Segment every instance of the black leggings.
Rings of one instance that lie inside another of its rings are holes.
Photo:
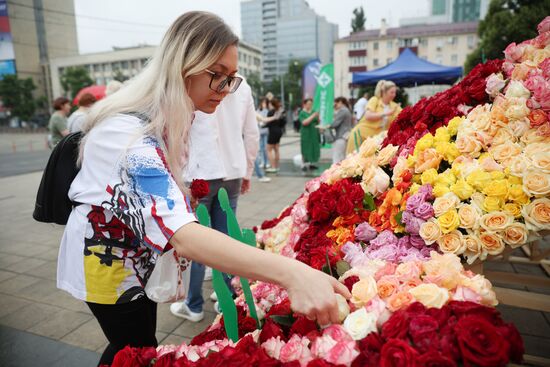
[[[116,353],[128,345],[134,347],[159,346],[155,336],[156,330],[157,304],[146,297],[126,303],[118,304],[100,304],[87,302],[87,304],[98,321],[109,343],[102,355],[98,365],[111,365]]]

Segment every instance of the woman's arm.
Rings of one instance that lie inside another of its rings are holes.
[[[343,111],[344,108],[348,109],[346,107],[342,107],[341,109],[336,112],[334,121],[330,126],[330,128],[336,128],[338,127],[344,122],[346,118],[346,114],[344,110]]]
[[[195,223],[190,223],[178,229],[170,241],[177,253],[193,260],[212,267],[224,272],[249,278],[277,284],[287,289],[293,310],[316,319],[320,325],[338,322],[338,313],[335,292],[340,294],[347,298],[351,296],[347,288],[342,284],[332,277],[295,260],[261,250],[239,242],[219,232]]]
[[[394,109],[384,112],[377,113],[367,109],[365,112],[364,117],[367,121],[378,121],[385,117],[386,116],[391,116],[395,111]]]
[[[307,118],[302,121],[301,122],[303,126],[307,126],[308,125],[319,115],[318,112],[315,112],[312,114]]]

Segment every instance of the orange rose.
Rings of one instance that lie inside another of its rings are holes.
[[[497,255],[501,254],[505,247],[505,245],[502,239],[498,234],[490,232],[480,232],[479,236],[478,236],[481,242],[482,247],[485,252],[491,255]]]
[[[523,188],[526,193],[531,196],[541,197],[550,194],[550,174],[538,171],[539,170],[528,170],[523,177]]]
[[[550,199],[546,198],[539,198],[534,200],[530,203],[522,208],[522,213],[525,219],[528,228],[534,230],[538,231],[543,230],[550,230]]]
[[[541,126],[547,122],[548,121],[548,117],[546,113],[541,109],[535,109],[537,110],[532,110],[528,116],[532,128],[536,127]]]
[[[387,303],[387,307],[390,311],[394,312],[398,310],[406,307],[415,301],[413,295],[407,291],[401,291],[396,293],[395,293],[390,297],[388,298]]]
[[[429,148],[419,153],[415,165],[415,173],[421,173],[431,168],[437,169],[439,166],[443,157],[442,155],[438,153],[435,149]]]
[[[451,253],[457,255],[462,254],[466,248],[466,244],[463,240],[463,236],[459,230],[455,230],[451,232],[443,235],[437,242],[441,250],[445,253]]]
[[[457,138],[456,143],[458,150],[462,153],[475,158],[479,156],[481,151],[482,147],[481,143],[473,136],[467,134],[463,134]]]
[[[464,254],[467,258],[468,264],[472,264],[482,253],[482,245],[480,239],[474,234],[464,235],[463,237],[466,247]]]
[[[394,293],[397,289],[399,285],[399,283],[396,279],[388,277],[384,277],[379,280],[377,284],[378,292],[379,297],[383,299],[387,298],[394,294]]]
[[[526,225],[519,222],[515,222],[509,226],[504,230],[503,235],[504,242],[513,247],[518,247],[526,243],[528,238],[528,231]]]
[[[496,211],[488,213],[482,216],[480,223],[481,227],[487,231],[495,232],[504,230],[507,227],[513,223],[513,218],[510,214],[500,211]]]

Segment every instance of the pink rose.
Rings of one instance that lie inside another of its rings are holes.
[[[550,31],[550,16],[546,16],[539,24],[537,27],[538,33],[540,34]]]
[[[467,301],[476,303],[480,304],[482,301],[482,297],[477,293],[475,291],[468,287],[461,286],[459,285],[456,289],[452,295],[452,300],[459,301]]]
[[[502,66],[502,70],[504,71],[506,78],[510,78],[514,70],[515,66],[513,62],[509,61],[505,61]]]
[[[281,349],[286,344],[278,337],[276,338],[272,337],[261,345],[261,346],[266,352],[269,356],[273,358],[278,359],[280,358]]]
[[[540,75],[531,75],[524,83],[525,87],[533,93],[532,98],[540,105],[542,109],[546,110],[550,110],[550,81]]]
[[[392,275],[394,274],[397,267],[397,264],[389,262],[386,262],[384,266],[379,269],[378,270],[375,274],[374,277],[376,281],[379,281],[382,277]]]
[[[310,351],[308,347],[309,343],[309,339],[305,337],[301,337],[296,334],[294,334],[290,339],[280,350],[279,359],[284,363],[298,360],[301,365],[307,365],[308,362],[313,359]]]
[[[518,45],[514,42],[507,46],[504,52],[505,56],[505,60],[513,62],[518,62],[522,58],[524,51],[524,46],[520,44],[521,45]]]
[[[176,352],[179,348],[178,346],[172,345],[160,345],[162,346],[158,346],[156,350],[157,352],[157,358],[159,358],[164,355],[167,354],[174,352]],[[187,346],[185,343],[183,345]]]
[[[491,96],[494,97],[503,89],[505,85],[505,81],[500,73],[492,73],[486,80],[486,93]]]
[[[323,336],[329,336],[333,339],[338,342],[343,341],[353,341],[353,339],[346,331],[341,325],[334,324],[326,328],[323,332]]]
[[[322,336],[317,338],[313,343],[311,350],[314,357],[323,359],[336,365],[350,365],[353,360],[359,355],[359,351],[357,350],[356,343],[349,334],[346,333],[342,326],[338,325],[333,325],[326,329]],[[340,339],[337,342],[331,335],[333,335]],[[327,330],[333,328],[333,329],[327,333]]]
[[[542,71],[543,76],[546,78],[550,78],[550,58],[546,58],[543,62],[538,65],[538,66]]]
[[[535,47],[542,49],[546,47],[550,42],[550,31],[547,31],[542,33],[533,40],[534,41],[533,43]]]

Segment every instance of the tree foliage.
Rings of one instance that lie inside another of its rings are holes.
[[[61,85],[64,90],[70,97],[74,97],[82,88],[92,85],[93,81],[90,77],[86,68],[82,67],[67,67],[63,73],[60,78]]]
[[[536,25],[550,14],[550,0],[492,0],[485,19],[480,22],[478,30],[478,34],[480,41],[476,49],[468,55],[464,66],[466,74],[477,64],[488,59],[503,58],[503,50],[512,42],[518,43],[537,36],[537,32]]]
[[[352,33],[365,30],[366,17],[365,16],[364,11],[362,5],[361,7],[355,8],[353,11],[354,16],[351,21]]]
[[[15,75],[5,75],[1,81],[0,79],[0,97],[5,107],[10,110],[12,115],[18,117],[24,121],[29,121],[36,109],[36,104],[32,94],[36,87],[33,82],[32,78],[20,79]]]
[[[281,77],[275,78],[266,89],[272,92],[277,98],[281,99],[281,79],[284,82],[285,108],[293,109],[301,104],[302,93],[301,89],[302,81],[302,72],[305,65],[304,61],[298,59],[289,61],[288,72]]]
[[[120,69],[116,69],[114,72],[113,79],[122,83],[129,79],[128,77],[124,75],[122,71]]]

